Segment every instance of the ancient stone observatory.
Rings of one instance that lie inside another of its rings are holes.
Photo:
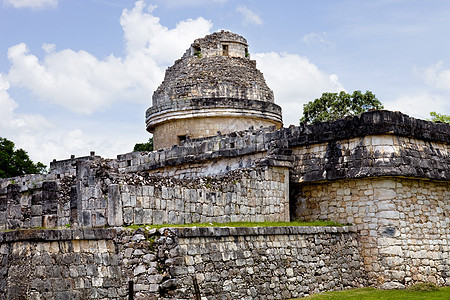
[[[183,140],[214,136],[219,131],[224,134],[236,131],[245,130],[252,126],[256,128],[274,126],[279,129],[282,125],[281,108],[274,103],[273,93],[267,85],[261,72],[256,69],[256,62],[249,58],[247,40],[236,34],[225,31],[220,31],[196,40],[181,58],[166,70],[164,81],[153,94],[153,105],[146,111],[146,122],[147,130],[153,134],[155,148],[159,149],[178,144]]]

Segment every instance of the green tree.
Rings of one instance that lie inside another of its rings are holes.
[[[446,115],[434,112],[430,112],[431,118],[432,116],[431,121],[435,122],[439,122],[446,123],[450,124],[450,115]]]
[[[0,178],[6,178],[18,176],[26,174],[31,174],[44,173],[46,170],[46,166],[39,162],[35,164],[31,160],[28,155],[26,151],[22,149],[15,150],[15,144],[11,141],[5,138],[0,137]]]
[[[135,144],[133,151],[136,152],[153,151],[153,138],[149,138],[148,142],[146,143],[139,143]]]
[[[308,123],[328,121],[333,121],[348,116],[355,115],[374,109],[384,109],[382,104],[370,90],[363,94],[359,91],[354,91],[353,94],[349,94],[342,91],[339,93],[323,93],[321,97],[304,105],[303,110],[303,117],[300,119],[300,123]]]

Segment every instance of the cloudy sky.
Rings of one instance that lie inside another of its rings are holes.
[[[88,155],[91,150],[104,157],[114,158],[118,154],[130,152],[136,142],[146,142],[150,136],[145,130],[145,111],[151,104],[152,93],[162,81],[165,69],[184,53],[194,39],[222,29],[230,30],[248,39],[250,53],[275,94],[275,101],[282,106],[285,126],[298,123],[304,103],[319,97],[324,92],[371,90],[388,109],[401,111],[417,118],[428,118],[431,110],[450,115],[450,1],[386,0],[372,1],[350,0],[281,1],[189,0],[147,0],[143,1],[111,0],[0,0],[0,117],[0,136],[8,138],[29,152],[32,159],[48,165],[51,160]]]

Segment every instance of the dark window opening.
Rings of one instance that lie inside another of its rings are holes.
[[[230,143],[230,148],[235,148],[235,143],[233,142]]]
[[[134,283],[133,281],[129,281],[128,284],[128,298],[129,300],[133,300],[134,298]]]
[[[201,48],[198,46],[193,46],[193,55],[199,57],[201,56]]]
[[[178,141],[180,145],[182,142],[187,140],[188,138],[188,136],[186,135],[179,135],[178,137]]]
[[[127,166],[131,166],[132,162],[131,160],[127,160]]]
[[[245,51],[245,57],[249,57],[250,53],[249,55],[248,49],[246,46]]]
[[[223,54],[222,52],[223,56],[228,56],[229,52],[228,54],[228,45],[223,45]]]

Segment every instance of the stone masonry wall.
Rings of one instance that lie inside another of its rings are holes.
[[[333,182],[305,183],[295,187],[293,193],[297,208],[294,214],[294,218],[305,220],[313,220],[322,219],[354,224],[361,236],[362,255],[364,259],[365,267],[372,283],[393,287],[409,285],[419,282],[429,282],[441,285],[450,285],[450,271],[449,267],[450,239],[450,182],[445,182],[400,178],[387,177],[355,180],[341,180]]]
[[[17,177],[9,181],[3,181],[4,188],[0,188],[0,229],[13,229],[22,228],[45,227],[51,228],[64,226],[66,224],[70,224],[73,218],[72,211],[76,205],[71,199],[71,187],[74,183],[73,176],[68,176],[58,180],[54,175],[28,175],[21,177]]]
[[[360,178],[378,176],[396,176],[438,179],[448,179],[450,175],[450,144],[420,140],[408,137],[389,135],[367,135],[367,136],[348,139],[292,148],[292,153],[296,159],[290,179],[297,182],[305,182],[351,178]]]
[[[267,228],[222,228],[172,229],[175,236],[171,237],[169,232],[165,231],[166,241],[175,243],[166,254],[170,263],[169,274],[177,275],[171,280],[171,285],[178,288],[172,293],[168,292],[167,295],[177,299],[194,299],[196,285],[200,295],[209,299],[288,299],[328,290],[340,290],[346,288],[366,285],[366,277],[362,269],[362,261],[358,249],[358,237],[350,228],[267,227]]]
[[[186,52],[183,56],[183,58],[190,56],[196,55],[195,51],[200,51],[202,56],[216,56],[223,55],[223,50],[222,45],[229,45],[228,54],[229,56],[242,57],[242,58],[246,56],[245,51],[247,47],[247,42],[245,38],[241,36],[231,32],[227,31],[222,31],[220,32],[216,32],[206,36],[203,38],[196,39],[191,46]]]
[[[230,172],[225,176],[205,177],[197,179],[182,179],[154,177],[150,176],[142,177],[137,184],[137,178],[131,178],[127,181],[109,185],[108,189],[108,224],[118,226],[136,224],[180,224],[202,222],[218,222],[255,221],[289,221],[289,177],[287,168],[272,167],[255,168]]]
[[[123,228],[105,229],[82,229],[36,230],[0,232],[0,298],[15,299],[128,299],[129,293],[133,293],[134,299],[195,299],[196,295],[205,299],[286,299],[327,290],[338,290],[346,288],[363,286],[367,283],[359,250],[358,234],[350,227],[278,227],[256,228],[165,228],[158,230],[143,227],[136,230]]]
[[[107,229],[90,229],[80,230],[63,229],[59,230],[36,230],[0,232],[0,299],[65,299],[69,300],[94,299],[124,299],[127,292],[126,284],[122,283],[122,274],[118,259],[114,241],[115,232]]]
[[[181,144],[180,136],[191,139],[215,136],[219,132],[225,134],[237,131],[242,128],[257,127],[262,126],[267,127],[276,125],[276,123],[270,120],[242,117],[238,116],[230,117],[221,117],[221,111],[216,116],[206,117],[200,117],[193,119],[181,119],[162,124],[155,128],[153,135],[154,143],[158,143],[158,148],[165,148]]]

